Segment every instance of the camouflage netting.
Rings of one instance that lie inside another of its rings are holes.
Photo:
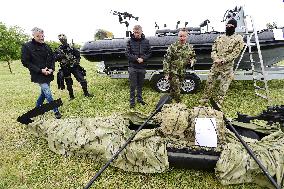
[[[252,182],[263,185],[267,185],[268,181],[264,177],[259,167],[249,155],[238,140],[233,133],[226,129],[223,120],[223,114],[209,107],[196,107],[190,110],[183,104],[170,104],[163,107],[161,112],[157,114],[151,124],[159,123],[161,127],[154,129],[146,129],[139,132],[133,140],[111,165],[129,171],[147,173],[162,172],[168,169],[169,165],[166,148],[186,148],[192,151],[207,151],[222,152],[216,167],[215,171],[222,184],[234,184],[248,182]],[[88,118],[58,119],[45,120],[43,116],[36,121],[28,125],[28,128],[38,135],[44,138],[48,141],[49,148],[56,153],[66,155],[86,155],[100,162],[105,162],[110,159],[134,132],[128,128],[131,123],[139,124],[143,123],[146,117],[140,114],[130,114],[118,115],[114,114],[107,117]],[[284,169],[284,135],[282,131],[273,132],[277,128],[271,127],[269,133],[273,133],[259,141],[243,137],[259,158],[268,169],[271,175],[276,177],[278,184],[283,177]],[[195,118],[215,118],[217,126],[217,148],[203,147],[195,145]]]
[[[161,128],[160,129],[165,136],[171,139],[175,140],[177,139],[186,140],[187,136],[187,132],[189,129],[188,119],[189,117],[189,111],[186,106],[186,105],[179,103],[175,104],[168,104],[164,105],[161,111],[153,118],[159,123],[160,123]]]
[[[97,161],[101,161],[105,162],[111,158],[133,133],[128,127],[129,121],[118,115],[113,115],[105,118],[83,118],[63,119],[59,120],[55,119],[47,120],[41,119],[28,125],[29,130],[30,129],[40,136],[45,138],[48,142],[49,148],[56,153],[66,155],[87,155]],[[113,163],[112,165],[127,171],[143,172],[144,173],[160,172],[165,171],[168,167],[168,162],[165,141],[160,137],[156,135],[156,130],[138,132],[132,143],[123,151]]]
[[[170,104],[164,105],[161,112],[157,114],[154,118],[161,125],[160,129],[164,136],[170,140],[167,146],[169,147],[180,148],[189,147],[193,150],[200,150],[221,151],[222,147],[226,142],[226,130],[223,119],[223,113],[213,109],[209,107],[195,107],[190,110],[183,104],[178,103],[176,104]],[[217,127],[217,148],[206,147],[202,147],[195,144],[195,118],[215,118]]]
[[[222,184],[226,185],[231,184],[248,183],[252,182],[260,185],[268,187],[273,188],[269,181],[262,172],[262,171],[257,164],[251,157],[238,140],[234,135],[234,134],[230,132],[231,137],[232,141],[225,146],[217,163],[215,170],[216,175],[220,180]],[[284,176],[284,134],[282,131],[278,131],[271,134],[263,138],[259,141],[243,137],[253,151],[256,155],[256,156],[268,170],[270,175],[276,178],[278,184],[280,185],[282,180]]]
[[[126,171],[140,172],[145,173],[160,173],[164,171],[169,168],[169,164],[168,159],[165,139],[160,137],[157,133],[157,129],[152,129],[150,130],[143,130],[137,134],[130,144],[126,147],[125,152],[121,155],[119,157],[115,162],[115,166],[120,168]]]

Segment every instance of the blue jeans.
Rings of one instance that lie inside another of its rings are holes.
[[[53,101],[52,93],[51,92],[50,87],[50,83],[39,83],[39,85],[41,89],[41,93],[38,99],[37,98],[36,107],[37,107],[41,106],[43,103],[46,98],[49,104],[52,100]],[[52,110],[55,112],[55,113],[60,111],[57,109],[59,108],[56,108]]]

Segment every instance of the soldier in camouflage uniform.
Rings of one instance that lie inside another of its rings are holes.
[[[220,106],[223,101],[230,84],[233,79],[234,75],[233,67],[234,61],[239,55],[244,46],[243,37],[240,35],[235,34],[235,29],[237,26],[237,21],[231,18],[226,25],[226,35],[222,35],[217,38],[212,46],[212,50],[211,57],[213,60],[213,64],[209,73],[204,93],[200,103],[203,104],[207,103],[209,98],[215,96],[215,100]],[[221,76],[220,83],[217,89],[213,93],[214,86],[216,85],[217,79],[219,75]]]
[[[72,86],[73,85],[73,81],[71,75],[72,73],[76,79],[81,85],[85,96],[88,97],[93,97],[93,95],[88,92],[87,87],[87,82],[84,76],[86,76],[86,72],[83,67],[79,66],[80,60],[80,53],[77,49],[70,46],[67,42],[67,37],[63,34],[59,34],[58,37],[61,43],[62,43],[55,52],[55,59],[60,62],[60,66],[61,68],[59,71],[58,77],[62,72],[63,78],[61,79],[64,79],[67,86],[67,89],[69,93],[70,99],[71,100],[75,98]],[[64,87],[59,88],[64,89]],[[63,84],[64,86],[64,81],[63,80]]]
[[[167,51],[164,57],[163,65],[163,69],[165,77],[170,83],[170,94],[172,97],[176,102],[180,102],[181,101],[180,92],[181,82],[184,80],[186,67],[189,63],[192,67],[195,62],[195,52],[192,46],[188,43],[187,42],[188,34],[187,30],[183,29],[179,31],[178,36],[179,40],[168,47]]]

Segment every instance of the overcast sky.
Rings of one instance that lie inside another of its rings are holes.
[[[119,24],[118,17],[111,14],[111,10],[122,12],[126,11],[138,17],[140,21],[130,20],[130,31],[133,25],[138,24],[142,25],[145,36],[153,36],[155,32],[155,21],[161,26],[165,23],[170,27],[174,29],[177,21],[180,20],[183,26],[185,21],[189,22],[188,26],[196,27],[206,19],[210,20],[212,25],[216,30],[220,31],[224,30],[224,25],[221,21],[224,14],[227,9],[232,9],[236,6],[244,6],[245,13],[253,16],[257,29],[264,29],[267,23],[275,22],[280,26],[284,26],[284,0],[189,0],[170,1],[164,0],[146,0],[142,1],[128,0],[34,0],[2,0],[0,7],[0,22],[3,22],[9,26],[17,25],[24,29],[28,35],[31,29],[36,26],[42,28],[45,32],[46,40],[57,40],[58,33],[65,33],[70,41],[73,39],[75,43],[82,43],[93,39],[94,34],[97,29],[105,29],[114,33],[115,37],[124,37],[126,28],[124,24]]]

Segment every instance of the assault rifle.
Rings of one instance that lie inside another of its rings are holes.
[[[77,57],[75,56],[73,50],[74,52],[74,47],[72,47],[69,45],[68,44],[67,49],[63,50],[64,49],[59,48],[56,50],[57,54],[59,54],[62,58],[61,62],[60,60],[62,66],[66,66],[68,65],[72,67],[76,64],[79,64],[79,61]]]
[[[284,105],[279,105],[281,106],[268,106],[266,111],[265,109],[261,114],[260,114],[256,116],[251,116],[244,114],[237,113],[237,117],[238,116],[236,119],[237,121],[246,123],[250,123],[251,120],[256,120],[254,119],[267,121],[268,126],[269,125],[271,125],[274,123],[279,123],[282,128],[284,129]]]

